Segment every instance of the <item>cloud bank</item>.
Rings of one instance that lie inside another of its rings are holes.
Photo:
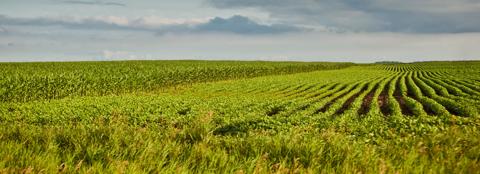
[[[431,60],[449,60],[480,59],[480,50],[477,45],[480,35],[480,0],[362,0],[193,0],[160,2],[151,0],[138,1],[90,0],[25,0],[29,3],[12,0],[5,0],[0,9],[0,61],[116,60],[131,59],[214,59],[336,61],[370,62],[385,60],[408,61]]]
[[[283,24],[261,24],[243,16],[237,15],[227,18],[216,17],[211,19],[203,19],[181,20],[165,19],[153,16],[131,19],[123,17],[113,16],[89,17],[84,18],[72,17],[47,17],[25,18],[10,17],[5,15],[0,15],[0,24],[18,26],[61,26],[70,29],[104,30],[121,30],[144,31],[150,31],[158,34],[173,33],[217,33],[252,34],[273,34],[302,31],[306,31],[307,29]]]
[[[171,28],[167,29],[161,29],[160,34],[173,32],[174,33],[180,32],[187,33],[230,33],[247,35],[270,34],[277,34],[282,33],[295,32],[306,31],[306,29],[298,27],[288,25],[280,24],[275,24],[269,25],[256,23],[256,22],[246,17],[238,15],[236,15],[229,18],[216,17],[206,22],[191,26],[183,25],[172,26]]]
[[[110,2],[96,1],[88,1],[72,0],[66,0],[62,2],[68,4],[88,5],[92,5],[109,6],[113,6],[126,7],[126,4],[115,2]]]
[[[480,1],[472,0],[406,0],[367,0],[363,1],[353,0],[244,0],[240,1],[236,0],[207,0],[209,4],[217,8],[224,9],[230,9],[255,8],[269,13],[271,17],[283,21],[299,24],[319,25],[338,28],[344,30],[354,31],[379,32],[385,31],[392,32],[431,33],[453,33],[480,32]]]

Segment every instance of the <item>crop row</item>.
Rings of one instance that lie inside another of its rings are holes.
[[[287,76],[275,76],[195,85],[179,94],[191,98],[200,98],[198,102],[202,104],[202,100],[214,100],[220,98],[225,100],[217,102],[226,104],[221,108],[232,108],[231,104],[236,102],[231,101],[238,97],[252,102],[239,105],[233,113],[229,113],[222,111],[222,115],[243,113],[249,115],[257,115],[273,117],[310,116],[329,118],[381,116],[439,116],[446,118],[452,115],[468,117],[477,117],[479,112],[480,94],[477,88],[465,76],[454,80],[453,75],[457,71],[446,71],[447,73],[430,70],[417,70],[423,66],[417,66],[408,71],[387,71],[376,68],[366,69],[348,68],[344,70],[339,70],[298,74]],[[62,107],[45,107],[53,111],[46,111],[39,107],[44,105],[39,100],[40,106],[36,107],[37,102],[30,101],[24,104],[4,103],[2,107],[5,116],[3,120],[12,120],[7,116],[18,115],[28,111],[29,115],[63,115],[66,113],[50,113]],[[180,103],[178,107],[172,106],[173,111],[161,112],[168,115],[185,115],[197,113],[193,108],[197,106],[189,106],[179,101],[164,103]],[[84,99],[71,98],[62,100],[52,100],[53,103],[59,103],[80,100]],[[217,110],[206,106],[203,110]],[[91,97],[94,98],[102,98],[102,95]],[[147,104],[151,101],[138,101]],[[93,108],[101,108],[105,106],[96,106]],[[86,106],[93,105],[86,102]],[[234,98],[229,100],[224,98]]]
[[[99,96],[137,92],[149,92],[167,87],[182,85],[189,85],[200,82],[206,82],[233,79],[247,78],[268,75],[275,75],[324,70],[338,69],[347,67],[353,65],[349,63],[325,63],[321,62],[315,63],[289,62],[268,62],[198,61],[129,61],[125,62],[79,62],[57,63],[0,63],[0,102],[25,102],[35,100],[59,99],[67,97],[78,96]]]

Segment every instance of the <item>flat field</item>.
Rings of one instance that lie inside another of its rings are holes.
[[[429,62],[402,64],[377,64],[276,62],[190,61],[126,61],[122,62],[17,63],[0,63],[0,173],[124,173],[411,173],[480,173],[480,61],[450,62]]]

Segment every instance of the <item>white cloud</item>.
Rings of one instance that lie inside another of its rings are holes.
[[[75,20],[79,22],[86,21],[94,21],[103,22],[108,24],[112,24],[120,26],[131,27],[143,28],[156,29],[166,26],[177,25],[195,25],[207,22],[212,18],[198,18],[188,19],[176,18],[178,19],[165,18],[157,16],[147,16],[135,18],[131,18],[116,16],[98,16],[94,17],[88,17]],[[75,17],[70,17],[73,18]]]
[[[103,58],[109,60],[121,58],[126,58],[129,54],[128,52],[124,51],[116,51],[104,50],[102,51],[103,57]]]
[[[131,20],[130,23],[134,24],[135,25],[140,25],[145,26],[156,27],[166,25],[194,25],[208,22],[211,18],[198,18],[186,19],[178,18],[180,19],[175,19],[165,18],[157,16],[147,16],[143,17]]]

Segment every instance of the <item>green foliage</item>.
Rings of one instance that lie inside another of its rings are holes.
[[[60,99],[65,97],[82,96],[114,95],[135,92],[147,92],[173,86],[184,85],[190,85],[194,83],[254,77],[268,75],[286,74],[324,70],[338,69],[347,67],[353,65],[350,63],[331,63],[321,62],[315,63],[293,62],[253,62],[231,61],[120,61],[116,62],[71,62],[27,63],[0,63],[0,77],[0,101],[5,102],[25,102],[34,100],[51,99]]]
[[[355,66],[351,64],[332,63],[181,61],[133,61],[129,62],[93,62],[1,64],[0,113],[0,173],[365,173],[477,173],[480,169],[480,126],[478,81],[480,77],[480,62],[427,62],[408,64],[379,64]]]

